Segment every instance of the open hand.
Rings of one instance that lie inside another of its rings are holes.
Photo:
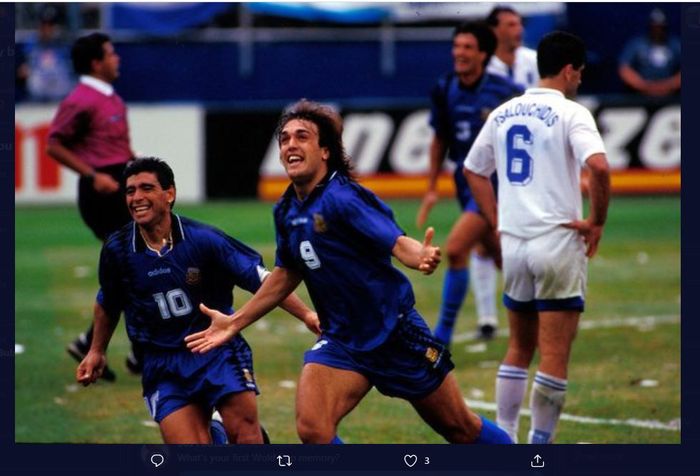
[[[201,303],[199,306],[201,312],[211,318],[211,323],[210,327],[202,331],[185,336],[185,341],[188,348],[195,353],[205,353],[223,344],[233,338],[237,333],[234,327],[234,323],[230,316],[210,308]]]

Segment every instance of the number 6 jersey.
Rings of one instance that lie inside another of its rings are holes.
[[[496,169],[498,178],[498,214],[499,231],[526,239],[540,235],[561,224],[582,218],[582,201],[580,189],[580,169],[593,154],[605,153],[604,145],[591,114],[584,106],[565,98],[561,92],[547,88],[531,88],[523,95],[506,102],[491,113],[464,161],[464,167],[477,174],[487,177]]]

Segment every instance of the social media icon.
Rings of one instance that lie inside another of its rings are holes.
[[[543,458],[538,454],[532,459],[531,463],[531,467],[534,468],[543,468],[545,465]]]
[[[404,456],[404,460],[405,464],[409,467],[413,467],[416,464],[417,460],[417,456],[414,454],[407,454]]]
[[[158,467],[164,463],[165,459],[162,454],[153,454],[150,459],[151,463],[157,468]]]

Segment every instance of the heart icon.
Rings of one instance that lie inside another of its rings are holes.
[[[404,460],[405,464],[409,467],[413,467],[416,464],[417,460],[417,456],[413,454],[409,455],[408,454],[404,456]]]

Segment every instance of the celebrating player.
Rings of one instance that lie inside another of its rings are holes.
[[[584,308],[587,260],[595,255],[605,224],[609,199],[609,172],[603,143],[590,112],[572,100],[578,90],[585,61],[585,46],[578,37],[564,32],[554,32],[544,37],[538,47],[538,67],[541,79],[539,88],[528,89],[523,96],[510,100],[492,112],[464,162],[465,172],[474,195],[488,222],[500,231],[504,277],[504,303],[508,311],[511,335],[506,355],[497,375],[496,394],[498,407],[497,422],[516,440],[519,411],[527,386],[528,370],[536,348],[540,351],[540,361],[531,391],[530,404],[532,416],[528,441],[532,443],[551,443],[567,392],[567,366],[580,315]],[[580,190],[580,170],[584,165],[590,172],[589,192],[591,204],[589,217],[582,220],[582,202]],[[498,175],[498,206],[489,177],[495,169]]]
[[[165,443],[190,444],[211,442],[209,423],[213,406],[220,412],[229,441],[236,443],[262,443],[255,396],[258,392],[254,377],[251,349],[241,335],[207,355],[193,354],[186,349],[183,340],[186,335],[205,328],[210,320],[199,311],[199,302],[225,312],[232,312],[232,289],[235,285],[254,293],[269,275],[258,253],[214,228],[171,213],[177,195],[173,173],[168,164],[158,159],[148,158],[135,160],[125,169],[126,203],[134,221],[111,236],[101,251],[99,275],[101,288],[95,305],[94,336],[90,350],[77,369],[77,381],[87,385],[99,378],[105,367],[105,352],[120,315],[124,310],[128,337],[144,347],[143,395],[154,420],[158,422]],[[315,332],[320,333],[317,316],[294,295],[287,294],[278,302]]]
[[[78,205],[82,219],[99,240],[105,242],[108,236],[130,221],[130,217],[119,182],[127,163],[134,155],[130,146],[126,108],[124,103],[114,90],[112,83],[118,78],[120,61],[108,36],[100,33],[94,33],[77,39],[71,51],[75,72],[81,75],[79,84],[60,105],[50,129],[47,153],[58,162],[79,174]],[[93,337],[93,326],[67,346],[67,352],[79,362],[85,357]],[[127,358],[127,367],[134,373],[141,372],[140,351],[137,344]],[[115,379],[115,375],[109,368],[105,368],[102,377],[110,381]]]
[[[477,308],[480,312],[478,325],[482,338],[491,338],[497,326],[495,299],[495,268],[490,254],[497,254],[497,243],[473,199],[459,165],[466,155],[489,112],[507,99],[522,92],[521,88],[505,78],[486,73],[484,69],[495,49],[496,41],[494,34],[486,24],[474,22],[460,25],[454,30],[452,53],[454,61],[454,71],[441,78],[434,89],[431,98],[432,104],[430,122],[435,131],[430,149],[430,165],[428,190],[417,215],[417,226],[422,227],[438,198],[436,190],[437,178],[447,151],[450,160],[459,166],[455,167],[454,178],[458,199],[462,212],[449,234],[446,245],[449,268],[445,275],[440,313],[435,335],[443,344],[450,344],[457,315],[467,294],[470,276],[468,266],[470,251],[480,245],[480,257],[472,262],[474,287],[485,288],[477,296],[483,303],[477,303]]]
[[[406,236],[394,221],[392,211],[371,192],[354,182],[342,141],[342,122],[340,116],[328,107],[303,100],[290,107],[281,117],[277,131],[281,161],[292,183],[276,206],[274,213],[277,237],[276,267],[255,296],[232,316],[202,308],[213,319],[210,328],[187,337],[188,346],[196,353],[207,352],[235,337],[240,331],[258,319],[304,281],[319,315],[323,333],[305,356],[296,399],[298,434],[304,443],[340,443],[336,433],[339,423],[362,399],[374,385],[382,394],[407,399],[426,422],[450,443],[510,443],[510,438],[492,423],[469,410],[450,371],[454,367],[448,350],[433,338],[423,319],[414,308],[415,299],[409,280],[390,263],[393,256],[410,268],[430,275],[440,262],[440,250],[431,244],[433,228],[427,230],[423,244]]]

